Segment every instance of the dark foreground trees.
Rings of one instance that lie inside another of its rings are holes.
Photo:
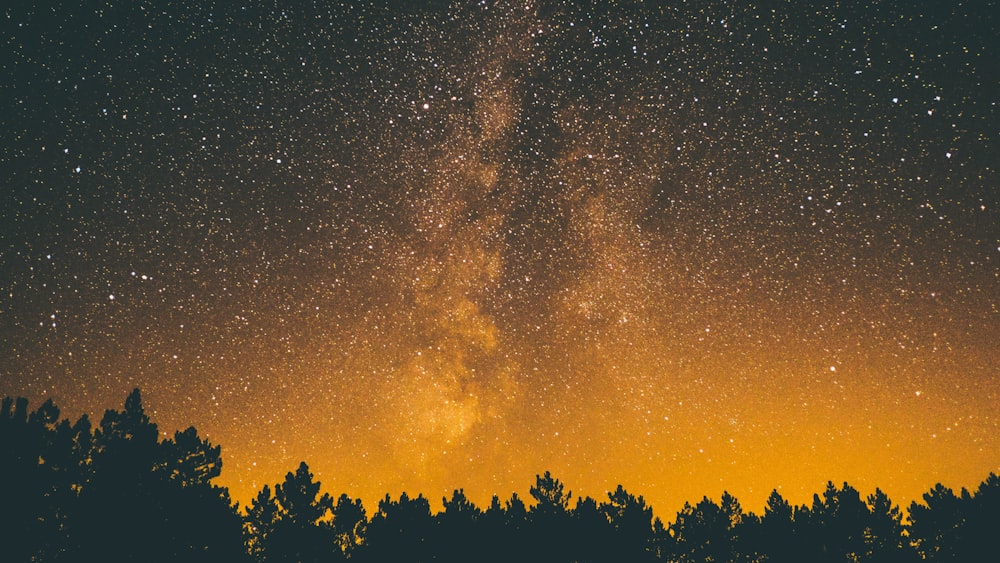
[[[173,438],[160,441],[157,428],[144,413],[138,389],[127,397],[123,411],[108,410],[95,430],[85,415],[74,424],[58,420],[60,410],[50,401],[28,414],[25,399],[4,399],[0,408],[0,478],[9,493],[0,512],[0,529],[5,561],[204,561],[237,560],[243,557],[239,519],[225,489],[209,483],[221,470],[220,448],[199,438],[194,427],[175,434]]]
[[[0,558],[4,561],[241,561],[272,562],[400,561],[677,562],[830,562],[993,561],[994,536],[1000,529],[1000,477],[991,473],[976,490],[957,493],[939,484],[908,507],[908,520],[880,489],[865,498],[849,484],[830,483],[807,504],[795,507],[774,490],[760,515],[744,511],[736,498],[725,492],[718,502],[708,498],[684,506],[669,525],[656,518],[644,499],[619,486],[604,499],[577,497],[549,472],[537,476],[527,504],[516,494],[504,501],[495,496],[485,509],[476,506],[460,488],[442,500],[443,510],[433,514],[429,500],[420,495],[385,496],[370,517],[359,499],[325,494],[304,462],[273,486],[265,486],[244,509],[232,503],[226,489],[211,484],[222,468],[221,450],[189,428],[163,440],[144,411],[138,389],[129,395],[121,411],[107,410],[96,429],[85,415],[74,423],[59,419],[59,409],[49,400],[30,413],[26,399],[4,399],[0,407],[0,478],[6,490],[0,509]]]

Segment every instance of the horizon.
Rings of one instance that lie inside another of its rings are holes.
[[[991,471],[977,482],[958,486],[940,481],[929,485],[915,498],[905,498],[898,499],[883,487],[876,484],[869,490],[859,487],[855,483],[830,479],[819,484],[812,493],[806,493],[804,498],[796,499],[777,487],[767,490],[759,506],[747,504],[746,500],[732,490],[725,489],[713,494],[707,493],[675,502],[677,509],[664,512],[641,491],[630,488],[623,483],[615,483],[600,493],[588,492],[580,493],[572,484],[550,470],[538,470],[521,489],[510,490],[505,495],[498,492],[477,492],[486,495],[482,498],[462,486],[456,486],[446,493],[436,497],[423,491],[402,489],[372,496],[356,495],[349,491],[331,489],[324,481],[321,474],[310,466],[310,472],[321,485],[320,494],[328,494],[334,498],[346,493],[351,499],[360,499],[366,510],[374,511],[380,502],[387,497],[397,501],[403,493],[412,498],[423,497],[429,502],[432,513],[437,515],[443,508],[443,501],[450,498],[452,493],[460,491],[477,507],[482,510],[488,508],[493,497],[498,497],[502,505],[516,495],[529,507],[535,504],[528,492],[535,479],[547,473],[567,486],[566,493],[570,498],[570,508],[575,507],[577,502],[588,496],[598,502],[606,501],[609,493],[621,486],[629,493],[643,499],[652,510],[654,516],[667,523],[678,514],[685,505],[694,505],[704,499],[717,503],[724,494],[728,493],[738,501],[745,513],[759,516],[763,514],[764,500],[773,492],[777,492],[793,507],[809,508],[813,504],[814,495],[820,495],[828,483],[838,487],[849,485],[858,490],[863,501],[878,490],[882,491],[902,513],[905,523],[911,503],[926,504],[921,495],[941,484],[961,497],[966,490],[971,493],[990,476],[997,472]],[[270,481],[259,484],[256,489],[244,489],[243,494],[237,495],[229,485],[234,479],[239,482],[239,477],[231,474],[227,475],[225,446],[212,441],[211,437],[199,432],[199,437],[215,446],[221,446],[222,473],[214,479],[214,485],[226,488],[234,504],[239,506],[240,511],[245,511],[251,502],[266,485],[272,489],[290,474],[295,472],[298,462]],[[86,414],[95,430],[100,428],[100,417],[95,417],[94,413],[81,413],[77,416],[68,416],[60,409],[60,421],[67,420],[72,424]],[[163,429],[151,415],[150,422],[157,426],[159,441],[172,439],[174,434],[190,427]],[[34,411],[43,401],[36,404],[25,396],[28,401],[28,412]],[[144,394],[143,405],[147,415],[151,412]],[[104,410],[120,410],[120,406],[111,406]],[[48,396],[55,405],[59,407],[58,401]],[[299,460],[308,465],[308,460]]]

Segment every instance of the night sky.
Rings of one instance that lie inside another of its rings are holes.
[[[652,2],[645,8],[569,2],[468,3],[186,2],[19,2],[3,9],[0,32],[0,394],[54,400],[69,418],[119,407],[132,387],[141,387],[147,411],[165,434],[191,425],[224,449],[223,483],[241,502],[306,459],[328,492],[360,496],[369,508],[386,493],[424,493],[433,501],[461,486],[478,505],[526,491],[537,473],[550,470],[577,494],[600,497],[620,483],[668,517],[685,502],[729,492],[757,511],[772,488],[801,504],[832,479],[909,504],[936,483],[972,488],[1000,466],[1000,27],[994,1],[899,2]]]

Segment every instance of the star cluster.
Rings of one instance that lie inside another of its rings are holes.
[[[544,469],[595,497],[621,483],[664,511],[725,488],[756,509],[774,486],[799,503],[829,480],[885,490],[903,504],[934,483],[972,487],[1000,464],[1000,269],[997,25],[992,2],[835,4],[712,2],[582,7],[577,2],[457,3],[232,3],[173,1],[6,7],[0,20],[3,140],[0,151],[0,395],[51,397],[71,416],[117,405],[138,386],[163,432],[192,425],[224,448],[223,482],[242,501],[305,458],[329,490],[375,499],[404,490],[436,498],[462,486],[476,502],[523,489]]]

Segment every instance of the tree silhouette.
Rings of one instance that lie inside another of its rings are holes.
[[[349,557],[362,545],[367,521],[366,512],[360,499],[352,499],[345,494],[341,494],[333,508],[333,527],[334,541],[344,556]]]
[[[466,496],[463,489],[456,489],[450,499],[446,497],[442,499],[444,510],[437,515],[438,530],[436,535],[442,539],[437,559],[441,561],[467,561],[479,550],[482,539],[482,531],[480,527],[482,512]]]
[[[536,502],[532,510],[532,514],[549,516],[565,514],[572,496],[572,492],[564,492],[564,485],[557,479],[553,478],[550,472],[546,471],[543,476],[536,475],[536,484],[529,489],[530,494]]]
[[[719,507],[728,524],[728,540],[734,560],[743,550],[745,541],[743,537],[744,527],[750,524],[756,525],[756,517],[752,515],[749,516],[744,513],[738,500],[727,491],[724,491],[720,499]]]
[[[247,508],[244,520],[244,533],[246,549],[252,560],[260,562],[267,561],[271,538],[278,522],[280,509],[269,485],[265,485]]]
[[[965,517],[960,548],[960,555],[964,560],[973,562],[988,561],[996,551],[996,535],[1000,527],[1000,476],[990,473],[986,479],[980,484],[975,493],[962,507]]]
[[[656,561],[667,561],[676,548],[673,539],[670,534],[669,529],[658,516],[653,520],[653,528],[650,547],[650,552]]]
[[[431,561],[434,555],[432,541],[434,526],[429,503],[421,494],[412,499],[404,491],[396,502],[387,495],[379,502],[378,509],[369,522],[367,535],[363,552],[363,561],[396,561],[403,560],[417,562]]]
[[[159,502],[163,519],[161,531],[167,536],[173,554],[187,561],[243,559],[245,554],[238,546],[241,533],[241,523],[233,508],[227,489],[213,485],[211,481],[222,472],[221,448],[200,438],[195,428],[190,427],[182,432],[175,432],[174,439],[160,442],[161,461],[155,469],[157,477],[154,481],[159,492]]]
[[[986,561],[983,555],[991,552],[998,523],[998,500],[996,476],[992,474],[980,485],[979,492],[975,497],[963,489],[961,497],[955,495],[953,491],[939,483],[922,496],[924,504],[913,502],[909,509],[909,531],[913,544],[921,559],[929,561]]]
[[[778,563],[791,563],[799,560],[799,550],[796,542],[793,518],[794,510],[788,501],[783,498],[777,490],[772,490],[765,504],[764,513],[759,522],[749,533],[748,543],[752,546],[747,552],[759,554],[769,562]]]
[[[94,436],[93,467],[91,478],[81,492],[72,527],[74,542],[73,550],[84,558],[109,558],[126,561],[155,557],[171,550],[167,534],[163,534],[161,526],[165,518],[163,503],[164,488],[159,487],[157,469],[161,464],[157,428],[144,413],[140,391],[136,389],[129,394],[122,411],[110,409],[106,411]]]
[[[275,487],[274,497],[279,508],[277,519],[267,541],[265,550],[267,561],[307,563],[329,560],[333,553],[342,554],[337,548],[335,533],[329,519],[333,506],[332,500],[328,494],[320,494],[321,484],[313,479],[307,464],[303,460],[294,473],[288,472],[283,482]]]
[[[831,481],[809,506],[793,506],[775,490],[769,495],[761,517],[743,511],[737,499],[725,491],[717,504],[706,497],[694,505],[686,503],[674,522],[664,525],[640,496],[633,495],[619,485],[602,503],[584,495],[569,509],[572,493],[548,472],[537,476],[529,491],[534,502],[529,509],[515,492],[505,503],[494,495],[487,510],[480,510],[459,488],[443,500],[443,510],[433,515],[424,496],[384,497],[370,521],[360,500],[341,494],[335,504],[303,462],[272,488],[266,484],[240,517],[226,490],[211,483],[222,471],[221,448],[200,437],[193,426],[160,441],[157,426],[146,416],[138,389],[129,394],[122,411],[108,409],[95,431],[86,415],[71,424],[50,399],[29,413],[27,400],[4,398],[0,406],[0,477],[7,487],[0,516],[3,561],[249,561],[266,562],[392,561],[699,562],[740,562],[841,561],[895,563],[922,561],[992,562],[994,535],[1000,523],[1000,477],[991,472],[973,493],[963,488],[959,495],[939,483],[909,507],[908,521],[880,488],[866,498],[845,482],[839,489]]]
[[[522,529],[527,526],[528,520],[528,511],[524,502],[515,492],[505,504],[505,518],[507,526],[514,529]]]
[[[531,540],[528,535],[529,528],[527,507],[517,493],[513,493],[510,499],[506,500],[501,508],[499,497],[494,496],[490,507],[485,513],[483,519],[487,527],[485,541],[496,547],[488,553],[484,553],[484,558],[493,561],[507,561],[524,559],[528,544]]]
[[[608,502],[602,504],[601,509],[614,531],[613,540],[615,559],[625,561],[637,561],[652,560],[654,551],[653,518],[652,508],[648,506],[642,496],[637,497],[627,492],[622,485],[618,485],[615,491],[608,493]]]
[[[729,500],[725,508],[704,497],[694,507],[687,502],[678,514],[676,521],[670,526],[675,543],[674,555],[679,562],[730,561],[734,560],[734,541],[733,536],[734,520],[741,520],[742,513],[737,514],[733,512],[739,505]]]
[[[564,561],[611,561],[615,555],[624,560],[622,552],[615,554],[616,545],[612,527],[603,506],[599,506],[596,500],[591,497],[578,497],[576,505],[572,512],[570,536],[574,540],[566,546]]]
[[[190,427],[182,432],[175,432],[174,439],[165,441],[161,444],[164,450],[164,464],[162,470],[166,472],[167,478],[182,487],[201,486],[208,485],[211,480],[219,476],[222,469],[221,446],[213,446],[206,440],[199,438],[197,431],[194,427]]]
[[[909,508],[910,532],[915,546],[922,559],[929,561],[955,561],[956,544],[959,539],[958,530],[961,523],[960,502],[951,489],[939,484],[923,495],[924,505],[913,502]]]
[[[568,559],[567,555],[570,550],[573,537],[568,506],[573,493],[566,491],[562,482],[552,476],[547,470],[543,475],[536,475],[536,484],[528,489],[535,503],[528,512],[530,527],[528,537],[531,550],[526,557],[531,560],[544,561],[563,561]]]
[[[803,552],[815,561],[876,561],[880,562],[909,561],[914,560],[914,554],[904,533],[901,513],[884,492],[878,489],[864,501],[857,490],[845,482],[839,489],[829,481],[822,495],[814,495],[812,508],[796,519],[796,528],[805,540]]]
[[[876,489],[874,493],[868,497],[867,502],[870,511],[864,533],[865,552],[862,557],[863,561],[883,562],[888,563],[914,561],[916,555],[904,533],[901,511],[882,490]]]
[[[144,413],[140,391],[136,389],[127,397],[123,411],[107,410],[91,442],[89,435],[89,422],[83,418],[74,426],[60,425],[65,446],[70,448],[69,458],[76,464],[78,477],[72,485],[73,500],[66,505],[65,552],[80,560],[110,559],[124,561],[194,561],[239,560],[245,555],[240,545],[240,525],[226,490],[209,483],[221,470],[220,450],[201,440],[193,429],[175,435],[175,439],[159,442],[157,428]]]
[[[3,482],[13,485],[7,487],[4,506],[0,513],[0,528],[9,538],[4,544],[4,552],[13,560],[29,560],[53,553],[61,547],[55,541],[59,532],[66,526],[66,503],[71,500],[71,487],[65,482],[74,478],[64,474],[72,468],[72,458],[66,459],[59,455],[59,443],[72,436],[67,425],[58,425],[59,409],[49,399],[32,414],[27,412],[28,400],[5,398],[0,406],[0,446],[3,452],[2,474]]]

